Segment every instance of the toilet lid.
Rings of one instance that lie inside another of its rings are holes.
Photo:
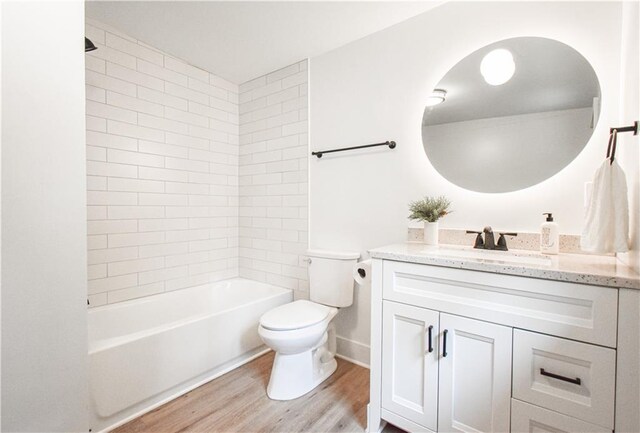
[[[330,308],[320,304],[304,300],[299,300],[294,302],[279,306],[267,312],[261,317],[260,322],[262,327],[273,330],[291,330],[305,328],[316,324],[324,320],[330,312]]]

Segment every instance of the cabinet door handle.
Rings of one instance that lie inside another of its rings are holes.
[[[442,356],[445,357],[447,356],[447,338],[448,330],[445,329],[443,332],[443,347]]]
[[[429,353],[433,352],[434,348],[433,350],[432,333],[433,327],[431,324],[428,328],[428,351]]]
[[[555,379],[567,382],[578,385],[581,385],[581,379],[579,378],[575,378],[575,379],[556,374],[545,371],[545,369],[544,368],[540,368],[540,374],[544,376],[550,377]]]

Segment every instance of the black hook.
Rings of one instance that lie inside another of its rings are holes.
[[[622,127],[618,127],[610,128],[610,134],[611,134],[615,131],[617,131],[617,133],[628,132],[633,132],[633,135],[638,135],[639,129],[639,122],[634,120],[634,124],[630,126]]]
[[[610,160],[610,165],[614,162],[617,139],[617,129],[613,128],[611,132],[608,144],[607,152],[607,156]]]

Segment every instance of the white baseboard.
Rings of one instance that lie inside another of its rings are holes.
[[[359,361],[339,354],[336,354],[336,358],[339,358],[359,366],[368,369],[370,369],[370,366]]]
[[[369,368],[370,352],[370,348],[368,345],[352,340],[339,336],[336,337],[337,343],[337,352],[336,356],[363,367]]]

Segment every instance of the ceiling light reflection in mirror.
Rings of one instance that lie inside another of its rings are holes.
[[[496,86],[504,84],[512,78],[515,72],[515,64],[513,56],[509,50],[500,48],[492,51],[485,55],[480,64],[480,71],[485,81],[492,86]]]

